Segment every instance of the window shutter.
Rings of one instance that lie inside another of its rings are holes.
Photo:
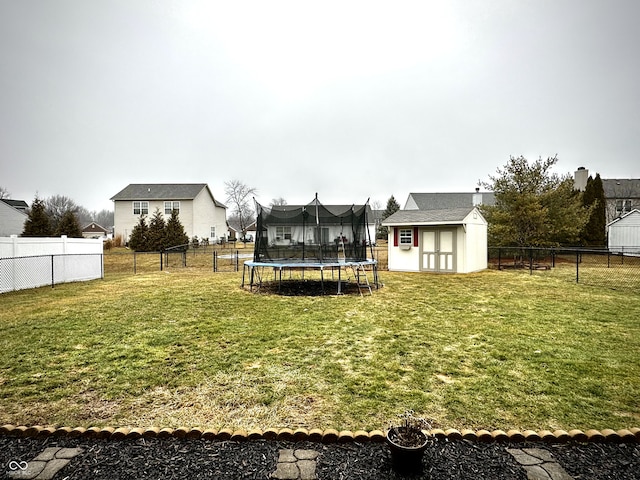
[[[398,235],[399,237],[398,227],[393,227],[394,231],[394,247],[397,247],[398,245]]]
[[[414,247],[418,247],[418,227],[414,227],[413,232],[413,245]]]

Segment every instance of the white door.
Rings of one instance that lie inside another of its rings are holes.
[[[455,230],[443,230],[435,229],[433,230],[422,230],[422,270],[436,272],[455,272]]]

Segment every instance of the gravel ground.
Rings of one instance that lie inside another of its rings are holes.
[[[527,480],[526,473],[505,450],[506,445],[437,440],[425,452],[423,473],[413,476],[400,476],[392,470],[386,444],[372,443],[323,444],[310,442],[250,441],[243,442],[166,439],[145,439],[116,441],[82,438],[55,438],[35,439],[0,436],[0,474],[4,476],[11,461],[30,461],[47,447],[81,447],[84,451],[54,477],[60,480],[86,479],[268,479],[275,470],[279,450],[288,448],[316,450],[320,452],[316,470],[318,480],[331,479],[357,479],[361,480],[410,478],[419,479],[500,479]],[[625,480],[640,479],[640,444],[575,444],[557,445],[535,444],[510,444],[511,447],[522,448],[531,447],[548,449],[574,479],[602,480],[606,479]]]

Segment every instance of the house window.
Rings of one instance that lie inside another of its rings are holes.
[[[412,245],[413,243],[413,230],[411,229],[400,229],[399,232],[399,240],[400,245]]]
[[[165,215],[171,215],[173,210],[177,210],[175,212],[179,214],[180,210],[180,202],[178,201],[165,201],[164,204]]]
[[[136,215],[148,215],[149,209],[149,202],[147,201],[134,201],[133,204],[133,214]]]
[[[277,226],[276,229],[276,237],[277,239],[281,239],[290,240],[291,238],[291,227],[289,226]]]
[[[631,200],[616,200],[616,211],[621,214],[630,212],[631,210]]]
[[[216,230],[215,226],[212,226],[210,229],[210,238],[215,239],[216,237]]]

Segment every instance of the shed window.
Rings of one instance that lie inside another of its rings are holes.
[[[399,231],[399,235],[400,245],[412,245],[413,243],[413,230],[411,229],[400,229]]]
[[[175,210],[179,215],[180,209],[180,202],[178,201],[165,201],[164,204],[165,215],[171,215],[172,211]]]
[[[133,214],[136,215],[148,215],[149,209],[149,202],[147,201],[134,201],[133,204]]]

